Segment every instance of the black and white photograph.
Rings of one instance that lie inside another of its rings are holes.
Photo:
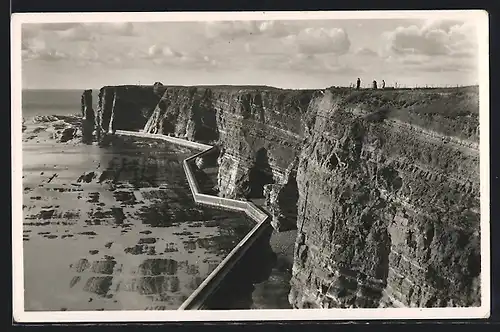
[[[488,15],[483,11],[433,11],[140,13],[100,13],[14,14],[12,18],[12,133],[13,297],[14,319],[19,322],[291,320],[485,318],[490,314]]]

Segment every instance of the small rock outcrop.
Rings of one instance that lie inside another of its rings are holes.
[[[295,178],[296,176],[296,171],[290,174],[286,183],[282,184],[268,184],[264,186],[265,205],[271,213],[272,217],[271,224],[275,230],[279,232],[294,229],[296,229],[297,223],[297,203],[299,196],[297,185]]]
[[[77,129],[72,127],[68,127],[63,129],[62,130],[57,139],[57,141],[62,143],[67,142],[75,138],[75,135],[77,131]]]
[[[94,111],[92,105],[93,100],[92,99],[92,90],[85,90],[81,97],[82,121],[82,142],[86,144],[91,144],[93,140],[93,135],[95,127],[95,116]]]
[[[89,183],[94,179],[98,176],[97,175],[95,172],[91,171],[90,172],[86,172],[80,176],[77,180],[78,183],[82,182]]]
[[[205,161],[203,157],[198,157],[196,158],[195,159],[195,164],[199,170],[203,170],[203,169],[205,165]]]

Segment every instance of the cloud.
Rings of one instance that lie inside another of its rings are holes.
[[[101,58],[99,53],[92,44],[87,44],[85,45],[80,47],[77,54],[76,53],[75,58],[78,60],[83,60],[89,62],[98,62]]]
[[[386,63],[393,64],[414,65],[418,65],[423,64],[430,61],[434,58],[435,60],[436,56],[431,56],[423,54],[407,54],[405,55],[391,55],[387,56],[384,60]]]
[[[476,70],[476,66],[470,62],[452,62],[448,63],[428,63],[418,66],[419,71],[430,72],[434,73],[441,72],[473,72]]]
[[[195,54],[184,54],[180,59],[181,63],[191,66],[206,67],[210,67],[217,66],[218,62],[210,57],[206,55],[204,55],[197,53],[193,53]]]
[[[401,55],[416,54],[434,56],[443,55],[457,57],[470,57],[476,54],[477,48],[477,44],[475,26],[466,22],[450,21],[427,21],[421,27],[414,25],[407,27],[399,27],[394,30],[383,34],[386,41],[386,50],[391,54]]]
[[[147,53],[149,57],[155,58],[156,57],[163,57],[161,56],[168,57],[182,57],[181,53],[172,49],[168,46],[164,46],[156,45],[157,44],[153,45],[149,48]]]
[[[114,23],[87,23],[79,24],[70,28],[66,30],[58,31],[58,36],[67,40],[79,41],[86,40],[97,40],[99,36],[107,35],[114,36],[134,36],[135,34],[134,26],[131,22],[119,23]]]
[[[148,48],[147,53],[141,53],[131,52],[128,54],[129,58],[141,58],[150,60],[159,65],[164,65],[168,64],[181,66],[188,65],[191,67],[211,67],[215,66],[219,63],[210,57],[197,52],[188,53],[172,49],[171,46],[154,44]]]
[[[332,53],[338,55],[343,55],[349,51],[351,44],[348,35],[343,29],[335,28],[328,29],[324,28],[307,28],[294,35],[290,35],[284,38],[283,40],[285,44],[293,46],[301,53],[306,54],[315,54]]]
[[[391,69],[397,72],[405,71],[406,73],[413,72],[472,72],[477,70],[477,61],[473,58],[452,57],[445,55],[434,55],[434,56],[419,54],[409,54],[407,55],[389,56],[383,60],[389,64]]]
[[[290,34],[288,26],[284,23],[280,21],[214,21],[214,22],[205,22],[205,30],[207,37],[212,39],[217,38],[224,38],[231,39],[243,37],[247,37],[251,35],[266,35],[272,37],[282,37]]]
[[[55,61],[68,58],[67,54],[61,51],[48,47],[43,40],[35,39],[31,39],[33,40],[26,41],[22,43],[22,57],[23,61],[39,60],[48,61]]]
[[[290,30],[288,26],[284,23],[280,21],[266,21],[259,23],[258,28],[260,33],[263,34],[268,35],[272,37],[282,37],[286,36],[290,34]]]
[[[216,21],[214,22],[206,22],[205,26],[205,30],[207,37],[212,38],[237,38],[242,36],[246,36],[258,33],[258,29],[257,22],[253,21]]]
[[[106,34],[124,36],[131,36],[135,35],[135,27],[133,23],[129,22],[120,22],[116,23],[105,23],[99,24],[99,29],[102,33]]]
[[[77,27],[81,25],[81,23],[42,23],[40,24],[34,23],[32,24],[25,24],[26,26],[37,30],[54,31],[63,31],[68,30],[72,28]]]
[[[276,70],[280,70],[288,72],[301,72],[301,73],[314,75],[319,74],[352,74],[361,73],[363,70],[359,68],[354,68],[346,64],[339,63],[338,58],[327,55],[298,54],[293,56],[277,55],[268,56],[260,60],[257,66],[263,69]]]
[[[49,46],[42,38],[32,38],[22,41],[22,59],[25,61],[39,60],[44,61],[73,60],[77,65],[81,65],[93,63],[103,62],[99,54],[92,43],[88,43],[80,44],[67,50],[63,50],[59,47]]]
[[[57,31],[58,37],[59,37],[66,40],[73,41],[81,41],[94,40],[95,38],[91,31],[84,26],[82,25],[78,25],[66,30]]]
[[[135,29],[133,23],[129,22],[121,23],[107,22],[109,23],[55,23],[33,24],[23,24],[23,29],[22,33],[23,39],[27,38],[40,37],[50,38],[52,37],[69,41],[94,41],[105,35],[114,36],[135,36]]]
[[[364,47],[357,49],[355,52],[356,55],[367,56],[374,56],[372,57],[378,56],[378,53],[371,49],[369,48]]]

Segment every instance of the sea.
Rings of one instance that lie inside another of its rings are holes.
[[[23,221],[23,239],[24,303],[26,311],[121,310],[176,310],[255,224],[243,214],[204,207],[195,204],[182,168],[182,160],[196,152],[179,146],[142,139],[120,139],[109,146],[85,145],[77,141],[56,142],[47,129],[47,124],[34,121],[36,115],[67,115],[80,114],[81,90],[24,90],[22,96],[22,114],[26,127],[23,133],[22,153],[23,159]],[[97,89],[93,101],[97,105]]]
[[[81,112],[80,104],[81,100],[82,90],[25,90],[22,91],[22,116],[26,119],[30,119],[37,115],[52,115],[56,114],[61,115],[67,115],[80,114]],[[93,106],[95,110],[97,106],[97,97],[100,90],[93,90]]]

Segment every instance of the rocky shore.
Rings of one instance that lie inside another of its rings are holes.
[[[37,116],[23,124],[23,226],[25,297],[26,310],[155,310],[176,309],[246,234],[254,224],[240,214],[206,208],[194,204],[180,162],[194,151],[149,140],[114,138],[107,147],[99,147],[82,135],[83,122],[89,119],[76,114],[75,116]]]

